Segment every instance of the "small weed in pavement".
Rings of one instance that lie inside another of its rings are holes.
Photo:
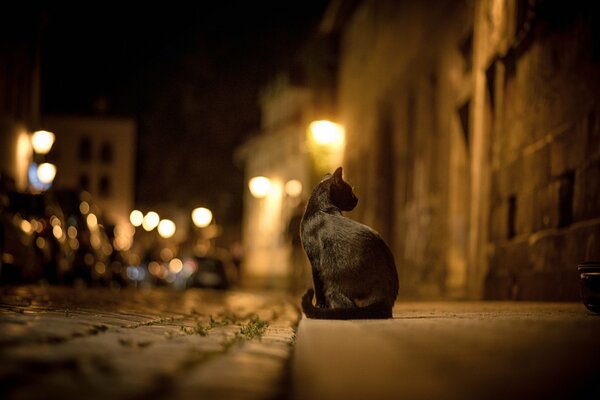
[[[269,324],[268,321],[261,320],[258,316],[254,316],[247,324],[241,327],[239,333],[244,336],[248,340],[250,340],[262,336],[266,330]]]

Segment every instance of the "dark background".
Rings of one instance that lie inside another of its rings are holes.
[[[328,1],[314,1],[269,2],[227,1],[182,4],[166,3],[133,7],[115,3],[84,3],[74,6],[40,6],[42,22],[41,47],[42,113],[102,114],[134,117],[138,124],[138,138],[136,184],[136,206],[168,203],[190,208],[201,203],[213,208],[222,222],[241,219],[242,167],[233,162],[232,151],[260,125],[258,98],[259,90],[280,72],[295,72],[303,61],[299,59],[302,47],[315,32]]]

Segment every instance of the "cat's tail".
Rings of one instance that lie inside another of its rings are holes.
[[[354,319],[383,319],[392,317],[392,311],[390,306],[381,302],[375,303],[366,307],[348,308],[325,308],[315,307],[312,302],[314,294],[314,288],[309,288],[302,298],[302,310],[308,318],[319,319],[339,319],[343,320]]]

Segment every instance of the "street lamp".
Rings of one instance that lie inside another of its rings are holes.
[[[39,180],[42,184],[49,185],[52,183],[56,175],[56,166],[51,163],[43,163],[38,166],[37,171],[37,176]]]
[[[318,120],[309,124],[308,129],[308,143],[313,162],[313,179],[317,179],[325,173],[333,171],[338,166],[342,163],[345,140],[345,130],[343,126],[334,122],[326,120]]]
[[[344,128],[339,124],[325,120],[317,120],[319,121],[314,121],[309,125],[309,129],[312,141],[319,146],[326,146],[332,149],[340,149],[344,143]]]
[[[130,218],[129,216],[130,221],[133,226],[138,227],[142,225],[144,218],[143,214],[141,211],[137,210],[133,210],[130,214]]]
[[[256,198],[264,198],[268,194],[271,187],[271,183],[270,179],[263,176],[258,176],[250,179],[248,184],[251,194]]]
[[[284,189],[287,195],[291,197],[297,197],[301,195],[303,187],[301,181],[300,181],[296,179],[292,179],[288,181],[287,181],[284,187]]]
[[[170,238],[174,235],[176,230],[176,226],[174,222],[168,219],[164,219],[159,222],[158,227],[158,233],[161,237],[166,239]]]
[[[203,228],[208,226],[211,222],[213,218],[213,214],[209,209],[202,207],[198,207],[193,210],[191,215],[194,225],[199,228]]]
[[[146,231],[150,231],[157,227],[160,221],[160,217],[159,216],[156,212],[150,211],[145,215],[143,219],[142,226]]]
[[[35,153],[43,155],[47,154],[50,150],[55,140],[55,136],[54,133],[42,130],[33,133],[31,141],[32,141],[32,146],[35,152]]]

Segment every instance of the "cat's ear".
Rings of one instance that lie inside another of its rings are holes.
[[[333,175],[334,178],[339,181],[343,181],[342,174],[342,168],[340,165],[335,171]]]
[[[328,173],[326,174],[325,174],[321,180],[322,183],[324,181],[331,178],[333,176],[329,173]]]

